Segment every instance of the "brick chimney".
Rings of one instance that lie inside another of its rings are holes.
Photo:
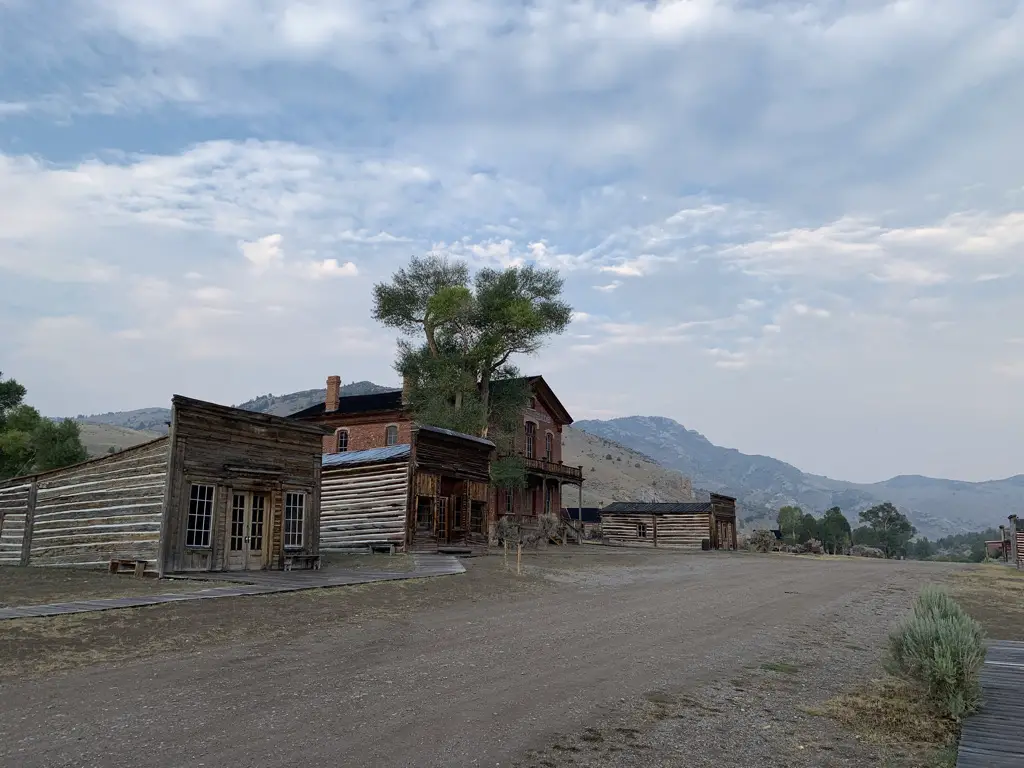
[[[339,409],[340,401],[340,395],[341,381],[340,376],[335,375],[327,377],[327,389],[325,401],[325,412],[334,412]]]
[[[403,374],[402,384],[403,382],[401,401],[404,406],[408,404],[412,383],[410,376],[407,374]]]

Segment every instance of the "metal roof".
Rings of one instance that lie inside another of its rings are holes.
[[[495,444],[485,438],[475,436],[443,428],[430,425],[425,425],[421,424],[417,426],[419,430],[442,434],[456,438],[469,440],[494,448]]]
[[[325,468],[392,461],[409,457],[411,449],[409,444],[398,444],[382,448],[326,454],[322,458],[322,467]]]
[[[659,514],[690,514],[711,512],[712,508],[711,502],[684,502],[662,503],[627,502],[615,502],[603,508],[602,513],[612,513],[623,514],[636,513]]]

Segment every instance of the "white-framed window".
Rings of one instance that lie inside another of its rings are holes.
[[[398,429],[397,425],[388,425],[386,428],[385,440],[386,446],[392,446],[398,444]]]
[[[553,436],[551,432],[545,432],[545,458],[548,462],[553,461]]]
[[[536,453],[536,424],[532,422],[525,422],[525,454],[527,458],[534,458]]]
[[[203,484],[192,484],[190,488],[188,514],[186,522],[186,547],[195,548],[210,548],[211,540],[215,486]]]
[[[306,494],[301,492],[285,492],[283,544],[286,549],[302,548],[304,541],[304,530]]]
[[[347,429],[338,429],[336,432],[336,452],[348,452],[349,437],[349,433]]]

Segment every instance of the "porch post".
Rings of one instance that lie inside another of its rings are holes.
[[[582,545],[583,537],[582,510],[582,473],[581,475],[581,479],[578,485],[579,496],[578,505],[578,519],[579,533],[578,544]],[[582,472],[582,466],[580,468]]]
[[[37,479],[34,477],[31,482],[28,492],[23,527],[23,533],[22,546],[20,554],[20,566],[26,567],[30,564],[31,550],[31,546],[33,535],[35,511],[37,496]]]

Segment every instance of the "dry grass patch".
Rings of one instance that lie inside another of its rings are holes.
[[[915,746],[927,749],[943,748],[955,744],[960,726],[953,720],[943,716],[935,706],[929,703],[919,687],[908,682],[892,678],[873,681],[851,692],[832,698],[825,706],[824,713],[859,735],[869,743],[888,745]]]
[[[1005,640],[1024,640],[1024,572],[1003,565],[985,564],[954,574],[950,583],[951,592],[969,614],[981,623],[990,638]]]

